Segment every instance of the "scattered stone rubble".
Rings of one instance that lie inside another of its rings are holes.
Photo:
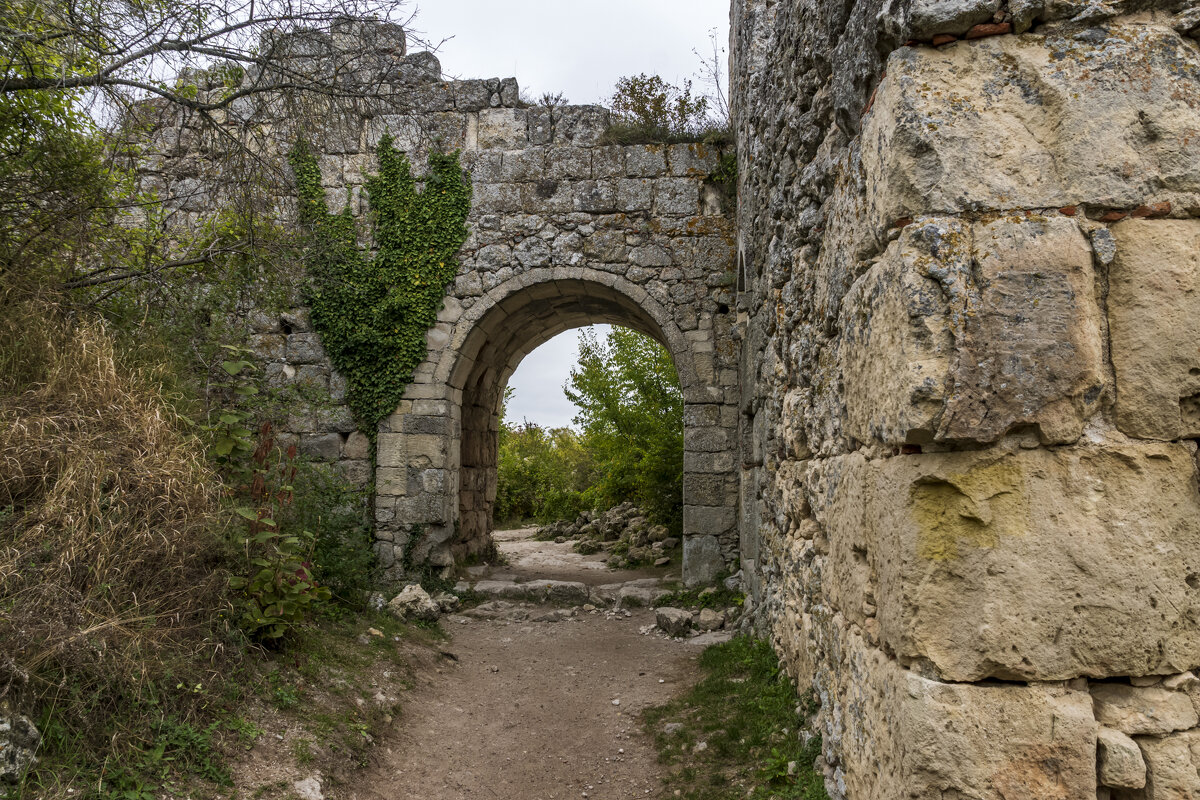
[[[535,538],[542,540],[552,540],[560,543],[575,539],[574,550],[585,555],[606,551],[611,554],[607,563],[611,568],[618,569],[650,565],[665,566],[671,563],[670,553],[680,545],[680,539],[671,535],[666,526],[652,524],[643,510],[628,501],[603,512],[585,511],[573,522],[562,520],[540,527]]]
[[[433,598],[418,584],[408,585],[394,598],[382,606],[401,619],[408,621],[434,621],[446,614],[449,622],[467,624],[472,619],[508,621],[561,622],[579,618],[581,613],[604,614],[610,618],[626,618],[632,616],[632,608],[655,607],[655,624],[643,627],[642,632],[648,633],[655,629],[672,638],[695,637],[723,630],[732,631],[742,616],[742,609],[735,606],[722,610],[706,608],[693,611],[658,604],[673,593],[657,579],[650,578],[588,587],[582,582],[550,580],[515,581],[499,580],[460,581],[455,587],[455,593],[442,593]],[[484,602],[459,613],[460,593],[486,598]],[[548,605],[559,606],[549,611],[544,608]]]

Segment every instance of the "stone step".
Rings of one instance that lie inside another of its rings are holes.
[[[506,580],[481,580],[469,587],[477,593],[492,599],[525,601],[563,605],[580,605],[590,602],[599,606],[629,607],[634,606],[649,607],[670,592],[654,579],[641,579],[623,583],[605,584],[589,588],[581,582],[548,580],[521,582]],[[461,582],[455,589],[465,589],[469,585]]]

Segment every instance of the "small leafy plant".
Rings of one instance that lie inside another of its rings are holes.
[[[282,530],[276,519],[278,512],[292,502],[292,483],[296,474],[296,450],[294,444],[281,454],[276,447],[270,423],[265,423],[260,427],[258,445],[252,456],[253,477],[248,490],[251,506],[238,506],[234,512],[244,521],[245,527],[236,539],[243,558],[244,570],[229,580],[231,588],[242,593],[243,608],[239,620],[242,628],[253,638],[266,641],[280,640],[295,625],[305,620],[317,603],[331,599],[330,591],[314,580],[311,555],[315,545],[315,536],[305,529],[292,533]]]

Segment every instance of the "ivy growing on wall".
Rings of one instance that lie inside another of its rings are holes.
[[[471,186],[462,169],[457,154],[432,153],[427,174],[417,183],[406,155],[395,149],[389,136],[382,138],[378,146],[379,173],[366,181],[374,243],[374,256],[358,246],[356,225],[348,207],[338,214],[329,213],[316,158],[305,143],[299,143],[289,157],[298,187],[301,222],[311,235],[305,258],[310,283],[308,299],[312,322],[334,367],[348,379],[347,402],[360,428],[374,441],[379,422],[395,411],[415,369],[426,356],[426,331],[435,323],[447,287],[458,271],[457,254],[468,234],[466,223],[471,201]]]

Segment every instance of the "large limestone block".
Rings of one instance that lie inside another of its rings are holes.
[[[693,535],[685,533],[683,540],[683,577],[685,584],[689,587],[714,583],[717,577],[725,568],[725,563],[718,538],[714,535]]]
[[[837,636],[829,691],[821,712],[826,741],[840,744],[845,797],[878,800],[969,798],[973,800],[1079,800],[1096,797],[1097,728],[1088,693],[1056,685],[976,685],[938,682],[907,671],[853,634]]]
[[[1168,440],[1200,436],[1200,220],[1128,220],[1112,227],[1117,249],[1110,271],[1109,310],[1113,363],[1116,376],[1116,412],[1118,428],[1134,437]]]
[[[927,214],[999,209],[1056,208],[1081,202],[1128,209],[1153,199],[1173,200],[1177,208],[1193,205],[1200,188],[1200,149],[1194,141],[1200,126],[1200,53],[1166,25],[1130,24],[1045,35],[999,36],[936,49],[905,46],[892,53],[863,130],[862,164],[868,186],[869,223],[878,231],[901,218]]]
[[[1183,733],[1151,737],[1137,737],[1137,741],[1148,767],[1147,781],[1143,791],[1117,795],[1123,800],[1195,800],[1200,797],[1200,731],[1195,730]]]
[[[1195,666],[1200,649],[1200,519],[1192,446],[1148,443],[1139,445],[929,454],[868,461],[858,453],[815,464],[807,479],[809,504],[829,539],[830,557],[824,573],[824,592],[837,609],[862,626],[875,613],[881,641],[905,663],[927,659],[946,680],[1008,679],[1039,680],[1176,673]]]
[[[1065,217],[1015,215],[972,225],[950,218],[927,218],[908,226],[882,259],[855,283],[842,307],[843,369],[849,433],[859,440],[896,444],[951,440],[993,441],[1017,426],[1037,425],[1044,441],[1058,443],[1077,440],[1088,417],[1097,410],[1104,386],[1100,316],[1096,301],[1091,249],[1075,222]]]
[[[527,124],[525,112],[516,109],[496,108],[479,111],[477,144],[480,149],[520,150],[527,146],[526,130]]]
[[[975,797],[999,800],[1074,800],[1096,796],[1096,728],[1087,693],[1046,686],[977,686],[941,683],[908,674],[901,723],[909,759],[905,771],[909,774],[908,785],[925,782],[925,792],[907,797]]]
[[[1188,695],[1183,692],[1172,691],[1158,686],[1138,687],[1120,683],[1098,683],[1091,688],[1097,720],[1106,726],[1130,735],[1158,735],[1171,733],[1195,727],[1200,721]]]

